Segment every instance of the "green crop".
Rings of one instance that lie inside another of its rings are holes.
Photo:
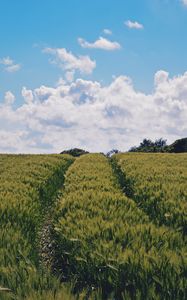
[[[74,279],[77,284],[74,289],[78,291],[86,287],[91,291],[100,288],[103,299],[109,299],[109,295],[113,295],[113,299],[185,299],[187,283],[186,277],[187,267],[187,256],[182,234],[167,227],[154,225],[144,211],[140,209],[134,201],[128,198],[123,194],[118,181],[107,158],[99,154],[90,154],[79,158],[71,165],[66,174],[65,189],[57,211],[56,231],[58,236],[63,276],[68,280]]]
[[[55,288],[55,280],[51,278],[49,274],[39,265],[38,242],[38,234],[46,213],[52,204],[57,191],[62,185],[64,178],[64,173],[74,159],[69,156],[45,155],[0,155],[0,288],[0,299],[8,298],[12,298],[20,299],[33,290],[39,291],[45,289]],[[12,293],[7,292],[5,288],[10,289]]]
[[[157,300],[185,300],[187,293],[187,258],[186,235],[187,165],[187,154],[180,155],[166,154],[118,154],[109,159],[100,154],[88,154],[75,159],[68,155],[0,155],[0,299],[51,300],[55,299],[104,300],[142,300],[146,299]]]
[[[139,154],[132,153],[130,154],[119,154],[114,156],[113,159],[121,168],[125,176],[124,186],[128,182],[130,183],[132,196],[140,208],[144,210],[147,215],[157,224],[172,227],[180,231],[185,235],[187,234],[187,154]]]

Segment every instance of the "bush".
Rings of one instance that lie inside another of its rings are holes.
[[[90,153],[82,149],[76,148],[72,148],[74,149],[65,150],[60,153],[61,154],[67,154],[71,155],[75,157],[78,157],[85,154],[86,154]]]

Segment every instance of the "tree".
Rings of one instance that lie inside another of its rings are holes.
[[[155,142],[154,142],[150,139],[146,139],[145,137],[138,147],[133,147],[128,151],[131,152],[164,152],[166,151],[167,153],[167,148],[168,146],[166,144],[166,140],[165,140],[162,138],[155,140]]]
[[[115,149],[113,149],[107,153],[106,156],[109,157],[110,157],[114,154],[120,153],[119,152],[119,150]]]
[[[140,143],[140,147],[142,148],[153,147],[154,145],[154,143],[149,139],[142,139],[144,140]]]
[[[149,139],[144,139],[137,148],[135,145],[134,147],[130,148],[129,152],[157,152],[176,153],[180,153],[187,152],[187,138],[183,138],[175,141],[173,144],[169,145],[167,145],[167,140],[162,138],[158,139],[156,139],[155,142],[153,142]]]
[[[164,147],[168,144],[166,144],[167,140],[165,139],[161,138],[156,140],[155,141],[154,145],[157,147],[163,148]]]
[[[182,153],[187,152],[187,138],[184,138],[176,140],[173,144],[170,145],[170,152],[178,153]]]

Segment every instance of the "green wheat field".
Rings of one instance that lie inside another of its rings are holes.
[[[64,300],[77,299],[138,299],[164,299],[187,300],[187,154],[172,154],[118,153],[109,158],[102,154],[88,154],[75,158],[69,155],[0,155],[0,299],[34,299],[43,300],[60,299]]]

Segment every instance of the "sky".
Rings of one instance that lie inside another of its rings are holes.
[[[187,136],[187,13],[187,0],[96,0],[92,1],[78,0],[0,0],[0,153],[58,153],[63,150],[76,147],[95,152],[106,152],[112,149],[127,150],[131,147],[137,145],[145,138],[155,139],[162,138],[167,139],[168,144],[177,139]]]

